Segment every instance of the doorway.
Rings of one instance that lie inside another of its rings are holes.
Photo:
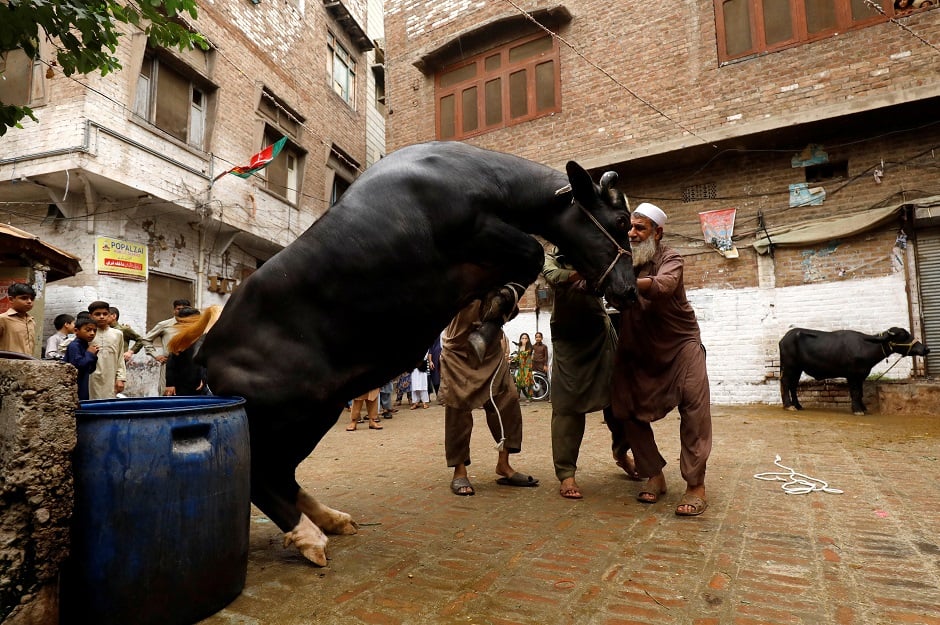
[[[171,317],[173,309],[172,302],[177,299],[188,299],[192,302],[194,298],[194,285],[191,280],[151,273],[148,277],[147,324],[148,331],[159,322]]]

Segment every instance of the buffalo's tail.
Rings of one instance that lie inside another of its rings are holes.
[[[182,318],[177,321],[179,328],[177,332],[168,343],[167,348],[170,353],[177,354],[189,348],[215,324],[222,310],[221,306],[215,305],[205,309],[198,315]]]

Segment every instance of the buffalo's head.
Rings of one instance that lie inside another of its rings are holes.
[[[585,278],[592,289],[599,295],[604,295],[610,304],[619,308],[636,301],[636,284],[628,235],[630,228],[630,216],[624,194],[616,189],[617,176],[616,172],[607,172],[601,178],[600,184],[595,184],[586,170],[572,160],[565,166],[570,184],[556,192],[558,199],[567,205],[560,213],[554,233],[548,238],[556,243],[567,259]]]
[[[905,329],[896,327],[893,327],[879,335],[885,347],[887,353],[897,353],[903,356],[926,356],[930,351],[929,347],[914,339],[910,332]]]

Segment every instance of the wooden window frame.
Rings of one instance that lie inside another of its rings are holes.
[[[46,89],[45,68],[39,59],[31,59],[21,47],[0,52],[0,80],[4,80],[0,85],[4,87],[4,95],[0,100],[6,105],[34,107],[46,104]],[[10,75],[15,74],[19,79],[15,85],[9,84],[3,79],[9,70]]]
[[[328,37],[327,74],[331,90],[354,110],[356,97],[356,76],[357,60],[332,32],[328,31]],[[346,85],[338,85],[335,76],[337,62],[345,69]]]
[[[556,39],[551,37],[551,49],[513,63],[509,61],[509,51],[521,45],[550,36],[540,32],[507,43],[443,68],[435,74],[435,132],[438,139],[459,140],[548,116],[561,111],[560,49]],[[536,67],[547,62],[553,62],[555,106],[537,109],[535,82]],[[527,84],[527,113],[512,118],[510,98],[510,76],[520,71],[525,71]],[[498,122],[486,124],[486,83],[500,78],[501,98],[501,117]],[[476,105],[477,127],[468,131],[463,130],[463,109],[462,94],[466,89],[477,88]],[[442,100],[450,96],[454,97],[454,134],[445,136],[442,130]],[[442,87],[441,80],[443,75],[475,65],[474,75],[470,78]],[[499,68],[486,70],[486,60],[497,55],[501,58]]]
[[[763,16],[764,0],[714,0],[716,31],[719,65],[789,48],[824,39],[849,31],[863,28],[882,23],[892,18],[911,14],[913,12],[937,8],[936,4],[928,7],[912,8],[899,8],[903,0],[874,0],[884,10],[884,16],[871,8],[869,17],[857,20],[852,18],[852,0],[833,0],[835,23],[832,27],[812,33],[808,33],[806,7],[807,0],[788,0],[790,17],[792,28],[792,36],[788,39],[770,44],[766,43],[766,36],[763,24]],[[724,7],[729,2],[743,2],[748,9],[751,45],[748,49],[732,54],[728,54]]]
[[[283,136],[287,136],[287,142],[279,155],[264,169],[256,174],[262,179],[264,190],[294,207],[299,208],[302,193],[303,177],[306,159],[306,151],[300,146],[299,141],[306,120],[300,113],[266,86],[261,86],[258,98],[257,113],[263,123],[261,142],[261,150],[277,141]]]
[[[210,101],[214,96],[215,86],[204,80],[200,80],[198,73],[158,53],[149,53],[144,56],[137,82],[133,111],[135,116],[174,140],[199,150],[205,150],[208,141],[207,132],[210,122]],[[186,123],[185,136],[180,136],[173,131],[158,124],[158,102],[160,98],[160,72],[172,73],[188,85]],[[146,76],[145,71],[151,72]]]
[[[264,190],[294,207],[299,207],[302,194],[303,178],[306,157],[306,153],[288,134],[288,138],[281,151],[269,165],[256,174],[262,179]],[[286,135],[283,130],[269,123],[265,123],[262,137],[261,151]],[[294,165],[293,169],[288,166],[292,159]],[[283,180],[279,179],[282,169],[284,173]]]

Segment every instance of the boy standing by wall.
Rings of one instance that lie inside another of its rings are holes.
[[[99,347],[97,365],[89,380],[90,399],[106,399],[113,398],[124,390],[126,378],[126,369],[123,357],[124,351],[124,336],[120,330],[110,327],[111,317],[110,307],[108,303],[103,301],[96,301],[89,304],[88,309],[91,317],[97,325],[97,331],[93,343]]]
[[[75,339],[66,347],[65,361],[78,369],[77,383],[78,387],[78,396],[80,401],[89,400],[89,381],[91,373],[96,370],[99,347],[95,344],[90,344],[94,341],[97,331],[97,323],[89,316],[81,314],[75,322]]]
[[[30,356],[34,355],[36,338],[35,321],[29,312],[33,307],[36,294],[32,286],[22,283],[13,283],[6,289],[10,302],[10,309],[0,314],[0,351],[7,351],[25,354]]]

